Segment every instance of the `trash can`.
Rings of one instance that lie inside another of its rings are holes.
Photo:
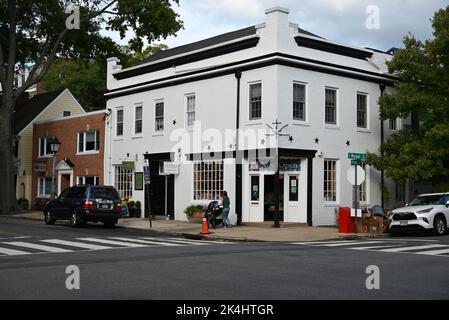
[[[355,231],[355,227],[354,223],[355,223],[354,217],[351,217],[351,208],[347,207],[339,207],[339,233],[354,233]]]

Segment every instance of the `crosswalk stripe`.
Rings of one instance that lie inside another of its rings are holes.
[[[190,242],[192,241],[187,240],[175,239],[165,238],[162,240],[158,238],[148,237],[141,237],[144,239],[154,241],[167,241],[184,245],[208,245],[208,243]]]
[[[348,244],[359,243],[362,241],[344,240],[336,240],[334,241],[314,241],[298,242],[294,242],[291,244],[298,245],[315,245],[319,246],[329,244],[341,244],[343,243]]]
[[[362,241],[358,242],[348,242],[342,243],[324,244],[320,246],[333,247],[347,246],[354,245],[363,245],[369,243],[369,244],[382,243],[381,241],[371,241],[367,242],[365,241]]]
[[[32,253],[28,252],[17,250],[5,248],[0,247],[0,253],[7,255],[27,255]]]
[[[145,244],[150,244],[166,246],[180,246],[180,244],[171,243],[155,241],[151,241],[145,240],[128,238],[118,237],[110,237],[110,239],[133,242]]]
[[[146,247],[146,245],[134,243],[119,241],[109,240],[105,239],[89,238],[78,238],[78,240],[85,241],[102,243],[106,244],[110,244],[119,246],[128,247]]]
[[[169,238],[165,238],[168,240],[173,241],[182,241],[196,243],[200,243],[215,244],[219,243],[220,244],[229,244],[232,242],[220,242],[209,240],[201,240],[189,239]]]
[[[414,252],[415,254],[428,255],[439,255],[447,253],[449,253],[449,249],[444,249],[440,250],[430,250],[426,251]]]
[[[399,252],[415,250],[421,250],[433,248],[449,247],[448,245],[436,244],[432,244],[434,245],[427,245],[415,246],[405,247],[386,249],[379,250],[377,251],[386,252]]]
[[[350,248],[348,249],[355,250],[373,250],[381,248],[386,248],[397,247],[397,245],[387,245],[383,246],[374,246],[362,247],[358,247]]]
[[[18,241],[20,242],[9,242],[6,244],[10,245],[28,248],[35,249],[48,252],[60,253],[69,252],[73,252],[72,250],[64,249],[56,247],[52,247],[44,245],[36,244],[32,243],[22,242]]]
[[[68,246],[81,248],[85,249],[96,250],[110,249],[114,247],[111,247],[98,245],[85,243],[80,242],[68,241],[56,239],[50,239],[46,240],[40,240],[43,242]]]

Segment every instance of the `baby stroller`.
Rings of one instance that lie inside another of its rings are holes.
[[[208,206],[205,216],[212,227],[214,230],[218,225],[223,224],[223,218],[222,213],[223,209],[220,205],[218,201],[211,201]]]

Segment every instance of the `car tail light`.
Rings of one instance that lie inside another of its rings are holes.
[[[123,208],[122,204],[118,203],[120,204],[116,204],[115,209],[114,207],[115,211],[121,212]]]
[[[92,201],[88,201],[86,200],[84,204],[84,209],[93,209],[94,207],[94,203]]]

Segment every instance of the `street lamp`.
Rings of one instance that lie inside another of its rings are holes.
[[[55,192],[56,188],[55,188],[56,160],[56,155],[59,151],[61,144],[59,140],[55,137],[48,139],[48,142],[50,145],[51,152],[53,153],[53,157],[52,176],[52,182],[51,195],[51,199],[54,199],[55,197]]]
[[[280,200],[279,193],[280,193],[279,180],[280,173],[279,172],[279,157],[277,152],[276,155],[276,171],[274,177],[274,182],[275,204],[274,221],[273,228],[280,228],[280,208],[279,204]],[[288,123],[280,128],[279,127],[282,123],[277,120],[273,123],[274,128],[268,124],[265,125],[270,129],[270,133],[266,134],[268,136],[276,136],[276,147],[279,148],[278,139],[280,137],[288,136],[291,138],[288,140],[292,141],[292,138],[290,134],[282,133],[283,129],[288,128]]]

